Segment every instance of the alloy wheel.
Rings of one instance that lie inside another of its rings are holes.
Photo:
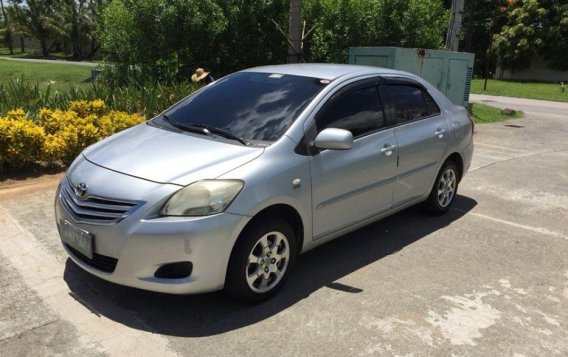
[[[454,197],[456,190],[457,183],[456,174],[453,168],[449,167],[444,172],[441,176],[438,183],[437,192],[437,196],[439,205],[443,208],[447,207],[452,201]]]
[[[278,284],[283,277],[288,267],[290,252],[289,243],[287,238],[284,234],[274,231],[261,236],[253,247],[249,255],[246,271],[246,280],[251,290],[258,293],[264,293],[270,290]]]

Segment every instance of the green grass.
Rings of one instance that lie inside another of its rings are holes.
[[[474,118],[476,124],[490,123],[503,121],[511,119],[520,118],[524,116],[524,113],[521,111],[515,111],[515,113],[511,115],[506,115],[501,113],[501,109],[486,105],[477,103],[473,103],[472,111],[472,115]]]
[[[562,92],[560,83],[525,82],[504,81],[496,80],[488,80],[486,92],[483,90],[484,80],[482,79],[473,79],[471,85],[471,93],[480,94],[511,97],[525,98],[545,100],[555,101],[568,102],[568,84],[566,87],[565,92]],[[567,78],[564,82],[568,82]]]
[[[6,47],[0,47],[0,56],[9,56],[10,54],[9,49]],[[13,49],[14,55],[16,55],[21,54],[20,49],[19,47]]]
[[[38,83],[41,88],[46,88],[51,81],[53,89],[67,89],[71,86],[80,88],[89,86],[89,82],[91,67],[72,65],[8,61],[0,59],[0,84],[5,84],[12,80],[21,79],[23,75],[24,80],[33,83]]]

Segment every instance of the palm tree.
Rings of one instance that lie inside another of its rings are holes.
[[[73,55],[73,57],[79,59],[84,57],[83,50],[90,40],[96,25],[93,20],[91,3],[93,2],[89,0],[63,0],[58,8],[61,19],[62,27],[62,36],[71,44]]]
[[[9,50],[10,54],[13,55],[12,35],[11,31],[9,30],[11,29],[9,20],[7,12],[5,8],[3,0],[0,0],[0,3],[2,14],[4,28],[3,29],[3,35],[4,41]]]
[[[40,43],[42,54],[46,58],[49,54],[49,41],[55,37],[63,33],[62,25],[57,16],[55,9],[58,1],[52,0],[26,0],[27,6],[23,5],[21,0],[12,0],[14,12],[14,19],[22,29],[25,32],[36,38]]]

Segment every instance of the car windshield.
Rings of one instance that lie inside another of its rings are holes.
[[[305,107],[329,81],[308,77],[267,73],[239,72],[224,78],[208,86],[199,92],[187,98],[163,113],[173,122],[196,125],[205,125],[225,130],[238,137],[250,141],[275,141],[281,137]]]

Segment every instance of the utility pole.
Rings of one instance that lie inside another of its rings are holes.
[[[458,49],[460,31],[461,27],[462,19],[464,4],[464,0],[452,0],[451,14],[451,18],[446,38],[445,49],[452,51],[457,51]]]
[[[302,62],[303,58],[302,47],[302,31],[301,12],[302,0],[290,0],[289,3],[290,7],[288,33],[287,38],[288,42],[287,61],[289,63],[297,63]]]

